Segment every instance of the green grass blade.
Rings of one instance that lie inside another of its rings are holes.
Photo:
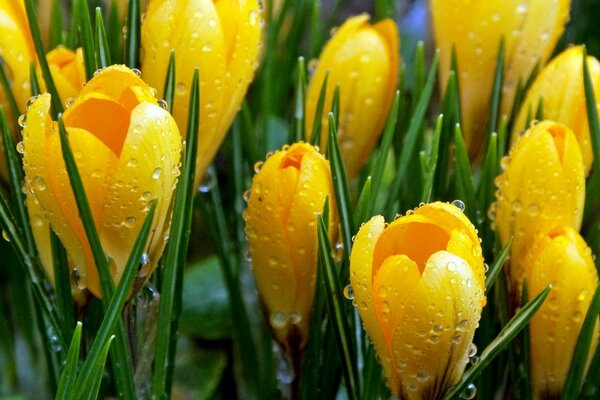
[[[95,339],[85,361],[81,368],[75,385],[76,389],[74,398],[83,398],[84,394],[91,392],[98,375],[102,376],[102,369],[97,371],[98,363],[107,345],[114,337],[113,332],[118,329],[119,323],[121,323],[120,313],[126,300],[132,289],[137,274],[140,261],[144,253],[147,241],[151,232],[153,218],[156,208],[156,200],[152,200],[149,204],[149,210],[132,249],[120,281],[116,289],[105,310],[105,314]],[[135,398],[135,388],[132,392],[120,392],[120,398]],[[119,373],[120,369],[116,369],[115,374]],[[130,383],[133,385],[133,378]]]
[[[36,68],[34,62],[30,62],[30,81],[31,95],[34,96],[38,96],[41,92],[40,86],[39,83],[37,76]]]
[[[176,76],[175,67],[175,50],[172,50],[170,56],[167,71],[165,78],[165,82],[163,92],[163,98],[166,102],[168,107],[168,111],[172,114],[174,105],[175,81]]]
[[[108,43],[107,37],[102,14],[102,11],[100,7],[95,8],[95,28],[97,48],[96,47],[97,52],[96,56],[99,68],[104,68],[111,65],[110,54],[110,49]]]
[[[346,258],[349,256],[352,243],[351,239],[354,226],[353,217],[348,184],[337,135],[337,125],[334,118],[333,113],[329,113],[329,141],[328,156],[331,168],[334,190],[338,212],[342,236],[342,240],[344,251]],[[346,272],[342,271],[342,277]]]
[[[45,82],[47,90],[51,95],[52,114],[55,119],[63,110],[63,107],[50,71],[41,37],[39,26],[36,21],[37,21],[35,6],[33,0],[26,0],[24,1],[31,34],[42,73],[43,78]]]
[[[72,337],[67,356],[64,368],[61,374],[60,380],[55,398],[57,400],[71,400],[71,393],[75,390],[74,386],[77,376],[77,372],[79,360],[80,347],[82,328],[82,323],[78,322]]]
[[[141,21],[140,0],[130,0],[129,2],[127,22],[127,31],[125,43],[125,64],[131,68],[139,68],[139,53],[141,45]]]
[[[61,116],[59,122],[59,133],[62,153],[70,183],[80,216],[91,250],[98,273],[102,294],[103,307],[107,310],[115,289],[109,269],[109,265],[98,235],[82,181],[72,151],[68,142],[67,133]],[[133,376],[131,358],[122,322],[119,318],[116,322],[115,345],[110,355],[115,373],[115,378],[119,393],[123,396],[128,397],[135,396],[135,389],[133,385]]]
[[[376,196],[380,189],[384,171],[386,160],[391,148],[396,130],[400,101],[400,92],[396,90],[396,93],[389,117],[385,127],[381,144],[375,156],[370,176],[372,177],[372,193]],[[373,198],[366,199],[368,208],[366,210],[366,214],[362,217],[367,218],[373,213],[375,203],[375,199]]]
[[[498,125],[502,100],[502,94],[504,70],[505,48],[505,42],[503,36],[500,41],[495,70],[492,89],[490,97],[490,103],[487,132],[489,133],[496,132]]]
[[[297,142],[303,140],[305,136],[305,123],[306,85],[306,71],[305,62],[303,57],[299,57],[297,64],[297,72],[295,93],[294,100],[294,118],[291,142]]]
[[[343,374],[345,381],[349,400],[358,399],[360,394],[358,375],[351,341],[352,335],[348,321],[346,317],[348,313],[343,304],[342,289],[334,263],[331,254],[331,248],[328,237],[328,231],[324,218],[321,215],[317,216],[319,252],[319,262],[325,288],[329,313],[333,326],[338,348],[338,353],[341,360]]]
[[[78,0],[71,0],[71,20],[69,30],[67,37],[67,45],[70,49],[74,50],[78,47],[79,43],[79,34],[78,23],[80,18],[79,13]]]
[[[62,327],[65,336],[71,333],[76,321],[73,301],[72,298],[69,272],[69,268],[66,251],[60,240],[53,230],[49,228],[49,232],[52,251],[52,258],[54,274],[56,299],[57,306],[61,317]]]
[[[530,301],[511,319],[498,335],[482,352],[478,363],[465,372],[460,382],[451,388],[444,396],[444,400],[450,400],[457,399],[465,390],[489,365],[510,343],[527,325],[533,316],[545,300],[552,287],[548,286],[534,298]]]
[[[332,101],[331,110],[330,114],[332,114],[334,119],[335,125],[336,127],[339,126],[340,103],[340,92],[341,90],[340,85],[336,85],[335,89],[334,90]]]
[[[433,141],[427,167],[422,196],[422,201],[426,203],[431,202],[433,197],[433,185],[437,167],[438,167],[438,159],[440,140],[442,130],[443,122],[443,115],[440,115],[437,120],[436,125]]]
[[[95,72],[98,68],[98,63],[96,57],[96,51],[92,29],[90,15],[88,5],[86,0],[78,0],[77,4],[79,19],[78,24],[80,35],[80,39],[82,44],[86,81],[90,80]]]
[[[9,81],[6,74],[5,67],[5,63],[0,63],[0,83],[7,100],[14,119],[16,122],[20,116],[20,112]]]
[[[456,124],[454,133],[455,155],[455,164],[456,192],[466,205],[465,212],[471,221],[478,225],[483,218],[480,217],[481,211],[479,208],[472,179],[472,172],[468,155],[464,141],[462,132],[459,124]]]
[[[498,252],[494,259],[494,261],[487,273],[486,280],[486,293],[489,293],[496,279],[503,267],[506,261],[512,244],[513,238],[511,238],[507,244]]]
[[[120,0],[112,0],[108,16],[107,31],[107,37],[110,44],[110,57],[113,63],[122,63],[123,54],[122,51],[122,42],[123,38],[122,29],[121,16],[119,15],[118,2]]]
[[[329,72],[326,72],[325,77],[321,86],[318,99],[311,133],[310,140],[310,144],[315,145],[319,145],[321,141],[322,121],[324,110],[325,99],[326,95]]]
[[[403,181],[404,182],[408,172],[410,160],[415,153],[416,145],[431,97],[434,88],[439,60],[439,51],[436,51],[432,63],[430,67],[425,85],[414,112],[411,118],[408,130],[405,136],[403,145],[398,163],[397,173],[389,189],[389,194],[385,208],[385,214],[391,219],[395,213],[394,206],[398,200]]]
[[[369,210],[371,210],[372,206],[371,202],[373,190],[372,189],[372,177],[368,176],[365,181],[355,208],[354,215],[355,226],[354,227],[354,232],[358,231],[358,229],[362,223],[366,221],[370,214]]]
[[[195,69],[190,92],[185,152],[180,180],[174,197],[173,214],[169,236],[169,243],[165,252],[164,261],[165,268],[161,285],[161,301],[159,305],[155,360],[152,381],[152,394],[158,399],[168,394],[173,366],[174,352],[173,344],[177,337],[177,332],[181,303],[182,270],[185,264],[190,232],[193,203],[195,171],[198,144],[200,107],[199,79],[199,70]]]
[[[538,106],[536,111],[535,118],[536,120],[541,121],[544,119],[544,102],[543,97],[539,99]]]
[[[412,101],[412,113],[417,105],[417,100],[415,100],[420,98],[424,87],[426,74],[425,59],[425,53],[424,44],[422,41],[418,41],[414,57],[414,75],[412,91],[412,97],[415,101]]]
[[[50,39],[49,37],[50,48],[54,48],[62,44],[63,38],[63,21],[61,1],[59,0],[52,0],[52,5],[50,21]]]
[[[596,328],[598,321],[598,316],[600,313],[600,286],[598,286],[595,291],[587,312],[578,337],[577,343],[574,350],[570,366],[565,382],[561,396],[561,400],[574,400],[579,399],[585,376],[585,371],[593,341],[596,335]]]
[[[111,336],[104,344],[98,356],[95,360],[95,363],[92,370],[92,379],[89,388],[86,392],[82,393],[82,397],[77,397],[77,399],[96,400],[98,397],[99,391],[101,384],[103,375],[103,371],[106,363],[106,359],[110,348],[115,336]]]

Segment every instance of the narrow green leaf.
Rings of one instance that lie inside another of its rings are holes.
[[[125,64],[131,68],[139,68],[139,53],[141,46],[141,21],[140,0],[130,0],[128,9],[127,26],[125,45]]]
[[[71,394],[74,390],[74,384],[76,380],[79,360],[80,346],[82,327],[82,323],[78,322],[72,337],[67,356],[65,365],[61,375],[56,396],[55,397],[56,400],[71,400]]]
[[[444,396],[444,400],[451,400],[459,398],[460,394],[464,392],[468,385],[472,383],[489,365],[510,343],[528,324],[530,320],[545,300],[551,289],[550,285],[530,301],[513,317],[497,336],[482,352],[478,363],[465,372],[460,382],[451,388]]]
[[[97,7],[95,10],[95,28],[96,38],[97,48],[96,46],[97,53],[96,55],[99,67],[104,68],[111,65],[110,52],[105,28],[101,8]]]
[[[46,57],[44,48],[37,19],[35,7],[33,0],[25,0],[25,6],[31,34],[35,48],[38,61],[39,62],[43,77],[46,84],[47,91],[51,94],[51,98],[53,117],[57,117],[58,113],[62,113],[63,109],[55,84],[52,77]]]
[[[319,263],[325,288],[329,313],[333,326],[338,348],[338,353],[341,360],[343,374],[345,381],[349,400],[358,399],[360,391],[358,378],[351,340],[352,334],[346,317],[347,313],[343,304],[342,290],[331,254],[331,248],[328,237],[328,230],[326,224],[321,215],[317,216],[319,252]]]
[[[108,43],[110,43],[110,58],[113,63],[119,64],[123,63],[122,58],[123,60],[122,44],[123,38],[121,16],[120,16],[118,4],[119,0],[112,0],[108,16],[107,33]]]
[[[310,2],[312,7],[311,10],[310,24],[309,47],[308,57],[310,59],[318,57],[319,53],[322,49],[324,40],[323,35],[324,28],[322,24],[321,18],[322,12],[321,13],[322,5],[321,0],[315,0]]]
[[[482,176],[478,192],[480,205],[479,210],[487,210],[494,198],[495,188],[494,181],[498,173],[499,163],[498,164],[497,137],[497,133],[492,133],[488,142],[488,146],[483,163]]]
[[[372,207],[371,203],[372,193],[372,180],[371,176],[368,176],[365,181],[355,208],[354,213],[354,218],[355,224],[353,232],[356,232],[361,224],[366,221],[369,216],[369,211]]]
[[[331,113],[333,116],[336,128],[338,125],[339,127],[340,109],[340,93],[341,89],[339,84],[335,87],[332,100],[331,111]]]
[[[164,260],[165,268],[161,285],[161,301],[159,307],[154,368],[152,380],[152,393],[157,399],[169,394],[173,367],[174,351],[174,344],[177,337],[178,322],[181,309],[182,270],[185,264],[191,226],[197,151],[198,145],[200,106],[199,77],[199,71],[196,67],[192,80],[190,96],[184,160],[179,183],[175,193],[169,243],[165,251]]]
[[[297,142],[302,140],[305,136],[305,123],[306,85],[306,71],[305,62],[303,57],[299,57],[297,64],[297,72],[295,93],[294,100],[294,119],[292,135],[290,142]]]
[[[503,36],[500,41],[499,48],[497,56],[492,89],[490,97],[490,106],[489,111],[487,132],[490,134],[497,131],[499,117],[501,112],[502,94],[504,71],[505,49],[505,41]]]
[[[149,204],[149,210],[124,268],[124,272],[118,285],[106,308],[104,317],[87,357],[82,366],[74,386],[76,390],[72,398],[84,398],[84,394],[91,393],[96,379],[101,379],[104,362],[101,358],[108,345],[114,338],[113,332],[118,329],[121,319],[120,314],[126,299],[131,292],[138,270],[149,236],[152,231],[152,224],[156,207],[156,200],[152,200]],[[135,398],[135,390],[124,392],[122,387],[117,387],[120,391],[120,397],[127,398]],[[123,366],[117,369],[113,366],[116,375],[125,367]],[[98,365],[102,364],[102,368],[98,372]],[[132,384],[134,378],[130,377]]]
[[[418,99],[420,98],[424,88],[426,72],[425,61],[425,53],[424,44],[422,41],[418,41],[414,57],[414,75],[412,91],[412,110],[414,113],[415,107],[416,109]]]
[[[38,96],[41,92],[36,70],[35,63],[32,61],[30,64],[30,80],[31,96]]]
[[[506,116],[503,116],[500,121],[498,132],[497,143],[497,161],[499,162],[506,153],[507,151],[508,143],[507,120]],[[496,167],[497,174],[501,171]]]
[[[398,200],[402,184],[407,176],[409,163],[415,151],[417,140],[421,132],[421,129],[433,90],[437,72],[437,68],[439,61],[439,51],[436,51],[430,67],[425,85],[414,112],[411,118],[408,130],[405,136],[404,141],[398,163],[397,173],[389,189],[389,194],[385,208],[385,213],[390,220],[395,213],[394,206]]]
[[[522,395],[524,399],[533,399],[531,376],[531,364],[530,357],[531,359],[530,344],[530,327],[528,324],[523,330],[521,334],[521,358],[520,363],[522,364],[519,370],[522,382],[521,387]],[[521,307],[524,307],[529,297],[528,290],[527,279],[524,279],[521,295]]]
[[[511,238],[507,244],[498,252],[494,259],[493,263],[489,269],[486,276],[486,293],[488,293],[493,285],[498,275],[502,269],[506,261],[512,244],[513,238]]]
[[[310,143],[313,145],[320,145],[321,141],[322,122],[324,110],[325,99],[326,95],[329,73],[327,70],[325,77],[321,86],[319,97],[317,103],[315,114],[313,122],[312,132],[310,138]]]
[[[86,81],[90,80],[95,72],[98,68],[98,63],[96,59],[96,51],[92,29],[90,15],[87,0],[78,0],[77,4],[79,19],[78,24],[83,53],[85,71],[86,75]]]
[[[561,400],[574,400],[579,399],[585,376],[585,372],[589,357],[589,354],[592,347],[592,343],[596,335],[596,327],[598,320],[598,316],[600,313],[600,286],[598,286],[595,291],[587,312],[578,337],[577,343],[574,350],[570,366],[565,382],[561,396]]]
[[[518,115],[521,110],[522,103],[524,99],[525,95],[525,91],[521,77],[519,78],[515,92],[514,101],[513,101],[509,119],[508,132],[512,132],[514,128],[520,130],[524,128],[524,126],[519,126],[515,127],[514,125],[517,119]]]
[[[535,117],[536,120],[541,121],[544,119],[544,101],[542,96],[539,100],[538,105],[536,112]]]
[[[71,333],[75,325],[75,313],[71,290],[69,271],[69,266],[66,251],[60,240],[53,230],[48,227],[48,233],[50,236],[50,240],[52,252],[52,259],[54,274],[54,280],[57,305],[62,322],[62,328],[65,335]]]
[[[175,61],[175,50],[172,50],[170,56],[167,71],[165,78],[165,82],[163,92],[163,98],[166,102],[168,107],[168,111],[172,114],[174,107],[175,79],[176,78]]]
[[[79,43],[79,30],[78,25],[80,18],[79,14],[78,0],[71,0],[71,19],[68,36],[67,37],[67,45],[70,49],[74,50],[78,47]]]
[[[14,118],[14,120],[18,120],[20,116],[20,112],[9,81],[6,74],[5,68],[5,64],[2,62],[0,62],[0,83],[2,86],[3,91],[9,104],[12,113]]]
[[[52,0],[52,5],[50,21],[50,33],[49,31],[50,39],[50,48],[54,48],[62,44],[63,36],[63,21],[61,1],[59,0]]]
[[[466,205],[465,212],[469,219],[477,225],[480,225],[480,220],[479,216],[481,212],[479,208],[472,180],[472,172],[468,155],[464,141],[462,132],[459,124],[456,123],[454,133],[455,155],[455,171],[457,193]]]
[[[443,115],[440,115],[437,120],[436,125],[433,141],[431,149],[431,153],[429,157],[429,161],[426,172],[422,197],[422,201],[426,203],[431,202],[433,197],[433,187],[434,179],[438,163],[439,146],[443,123]]]
[[[337,135],[337,125],[335,121],[333,113],[329,113],[329,135],[328,156],[331,168],[334,190],[340,223],[344,253],[348,258],[352,244],[352,231],[354,227],[352,209],[347,179]],[[342,271],[342,277],[346,272]]]
[[[110,348],[115,336],[113,335],[105,342],[95,361],[95,363],[92,369],[92,379],[90,383],[89,389],[85,392],[81,393],[82,397],[76,397],[79,398],[89,400],[96,400],[98,397],[99,391],[103,376],[103,371],[106,363],[106,359]]]

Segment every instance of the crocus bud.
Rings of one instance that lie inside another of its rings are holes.
[[[570,227],[561,227],[542,235],[535,240],[528,253],[525,267],[529,297],[533,297],[551,283],[552,291],[530,322],[531,374],[535,399],[559,398],[562,391],[582,325],[598,283],[597,273],[590,249],[578,233]],[[598,341],[598,324],[589,353],[588,367]]]
[[[508,156],[500,162],[505,171],[497,178],[496,204],[492,206],[492,215],[495,211],[495,225],[503,246],[513,237],[508,275],[510,283],[509,290],[515,299],[520,296],[524,259],[530,245],[536,236],[557,226],[570,226],[578,231],[581,224],[585,193],[585,180],[583,163],[578,143],[572,131],[564,125],[549,121],[544,121],[534,125],[518,140]]]
[[[430,4],[436,45],[440,50],[440,87],[442,92],[446,86],[451,66],[451,57],[453,45],[457,56],[461,97],[461,109],[463,130],[467,147],[471,156],[477,155],[483,143],[494,72],[501,38],[505,39],[504,83],[502,97],[501,114],[506,115],[510,112],[519,79],[525,82],[537,63],[544,64],[550,55],[562,33],[569,14],[570,0],[476,0],[465,2],[438,0],[430,0]]]
[[[29,76],[30,72],[30,63],[35,60],[35,50],[29,32],[29,27],[25,10],[23,0],[0,0],[0,57],[3,62],[3,66],[8,76],[12,91],[15,97],[20,111],[23,112],[25,108],[25,104],[31,93]],[[0,85],[0,99],[3,105],[7,110],[6,96],[5,98],[4,90]]]
[[[333,202],[334,196],[329,163],[313,146],[301,142],[277,151],[267,159],[254,177],[248,195],[248,205],[244,215],[245,225],[256,282],[272,332],[276,340],[288,351],[304,347],[307,339],[315,286],[317,261],[317,237],[316,214],[322,212],[325,200],[329,197],[329,231],[332,237],[336,233],[337,219]]]
[[[527,119],[534,119],[540,100],[543,100],[543,115],[545,119],[550,119],[564,124],[573,130],[579,144],[582,154],[586,175],[591,168],[593,157],[587,116],[583,78],[583,46],[576,46],[566,50],[554,58],[539,74],[528,91],[513,128],[512,140],[516,141],[520,131],[526,128]],[[587,63],[595,93],[600,94],[600,63],[593,56],[587,56]]]
[[[376,216],[361,227],[355,239],[350,260],[350,278],[356,303],[365,328],[372,340],[392,394],[402,399],[440,399],[448,387],[460,379],[469,357],[473,355],[472,339],[485,303],[485,277],[481,246],[474,227],[458,208],[451,204],[438,202],[425,205],[387,225],[382,216]]]
[[[322,130],[320,147],[324,152],[327,148],[328,116],[336,86],[340,86],[340,101],[338,137],[347,173],[350,178],[357,176],[381,133],[386,122],[392,103],[397,84],[399,59],[399,39],[397,26],[393,20],[387,19],[373,25],[369,24],[369,15],[363,14],[348,19],[336,32],[321,53],[317,67],[309,84],[306,101],[306,139],[310,139],[318,101],[324,80],[328,73],[324,112],[322,116]]]
[[[103,250],[111,261],[111,272],[115,283],[119,281],[133,245],[147,214],[149,201],[157,198],[157,208],[152,227],[153,232],[146,246],[146,256],[137,277],[142,280],[151,273],[165,246],[165,237],[170,221],[170,202],[179,171],[181,140],[177,126],[170,114],[159,106],[151,88],[126,66],[112,66],[103,70],[87,83],[73,103],[63,114],[69,140],[85,190]],[[48,232],[43,233],[43,225],[47,221],[61,240],[73,265],[72,275],[78,286],[88,288],[96,297],[101,295],[97,271],[71,188],[62,155],[57,124],[50,116],[50,94],[42,94],[30,104],[23,134],[24,165],[28,207],[36,244],[40,250],[42,263],[50,245]],[[45,262],[44,267],[51,276],[52,266]]]
[[[231,124],[253,77],[258,58],[262,19],[258,0],[237,0],[225,1],[203,0],[190,0],[182,2],[174,0],[156,0],[151,2],[146,12],[141,34],[142,50],[141,64],[144,79],[155,88],[163,89],[171,51],[175,51],[175,74],[176,82],[173,114],[182,133],[186,130],[188,114],[188,104],[194,68],[200,67],[200,131],[196,175],[196,186],[198,186]]]
[[[57,89],[59,95],[63,104],[67,103],[68,99],[73,99],[78,95],[82,88],[85,81],[85,72],[83,60],[83,53],[81,47],[74,51],[61,46],[52,50],[46,55],[52,77]]]

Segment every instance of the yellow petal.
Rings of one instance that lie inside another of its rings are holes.
[[[583,46],[575,46],[566,50],[554,58],[539,74],[528,91],[513,128],[512,137],[513,144],[517,139],[521,130],[526,128],[526,123],[528,114],[534,115],[537,109],[539,101],[543,98],[543,117],[564,124],[573,130],[581,149],[586,176],[591,167],[593,157],[586,109],[583,79]],[[600,63],[593,56],[587,56],[587,62],[593,87],[596,93],[600,92]]]
[[[572,132],[565,126],[549,121],[544,121],[531,128],[516,144],[511,151],[508,159],[502,161],[506,168],[497,181],[498,186],[495,223],[502,243],[506,244],[512,235],[514,239],[511,249],[511,259],[509,273],[511,280],[510,289],[514,296],[518,297],[523,274],[523,260],[528,247],[536,236],[557,226],[564,225],[579,229],[582,217],[585,188],[583,164],[578,144]]]
[[[486,119],[500,39],[504,36],[505,44],[504,84],[502,96],[501,114],[508,114],[514,98],[514,94],[519,80],[525,81],[538,61],[543,65],[549,57],[564,29],[568,16],[570,0],[554,0],[549,2],[544,0],[473,0],[466,2],[456,2],[441,0],[432,0],[430,4],[436,45],[440,50],[440,87],[443,92],[447,83],[450,70],[452,48],[455,44],[459,72],[459,83],[461,91],[461,113],[466,144],[472,157],[478,153],[483,142]]]
[[[597,274],[590,250],[577,232],[568,226],[550,232],[536,239],[529,254],[526,270],[529,296],[534,297],[548,285],[552,284],[552,291],[530,322],[532,380],[536,398],[560,397],[582,325],[598,282]],[[588,367],[598,341],[598,324],[596,329],[588,359]]]
[[[83,63],[83,55],[80,47],[76,52],[61,46],[50,51],[46,56],[52,76],[60,97],[63,104],[65,104],[69,98],[75,98],[82,88],[85,81],[85,73]],[[42,75],[38,70],[38,75]]]
[[[484,295],[482,287],[477,284],[477,277],[467,263],[459,257],[445,251],[441,251],[433,254],[427,262],[420,281],[412,297],[404,306],[406,310],[398,324],[393,331],[393,352],[399,371],[402,386],[400,393],[410,399],[436,399],[441,397],[448,387],[459,380],[467,363],[469,351],[481,313]],[[398,281],[398,290],[404,290],[404,286]]]

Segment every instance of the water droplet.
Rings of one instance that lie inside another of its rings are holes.
[[[163,109],[168,111],[169,107],[168,102],[166,100],[160,99],[157,102],[159,106]]]
[[[573,321],[577,323],[581,321],[582,317],[582,313],[579,311],[575,311],[572,316]]]
[[[132,68],[131,70],[139,77],[143,76],[142,75],[141,71],[140,70],[136,68]]]
[[[136,166],[138,162],[139,161],[135,158],[132,158],[128,161],[127,166],[131,168]]]
[[[178,82],[176,85],[176,94],[181,96],[185,94],[187,90],[186,85],[184,82]]]
[[[39,96],[35,95],[37,96],[33,96],[28,99],[25,106],[27,112],[34,102]]]
[[[44,180],[41,176],[35,176],[33,180],[34,182],[35,188],[40,191],[44,191],[46,188],[46,184]]]
[[[423,371],[419,371],[418,373],[417,371],[416,378],[417,380],[422,383],[426,382],[429,378],[429,374],[427,372]]]
[[[264,163],[261,161],[259,161],[255,163],[253,168],[255,173],[259,173],[259,172],[262,167]]]
[[[24,141],[21,141],[17,143],[16,148],[17,152],[21,154],[25,154],[25,146],[23,142]]]
[[[470,361],[471,365],[475,365],[479,362],[479,358],[478,356],[474,356],[470,358]]]
[[[476,343],[471,343],[468,350],[468,357],[470,358],[475,356],[477,352],[477,346],[474,344]]]
[[[251,10],[249,14],[249,21],[250,25],[256,25],[258,21],[259,17],[258,13],[254,10]]]
[[[578,298],[578,300],[581,301],[585,300],[587,297],[589,293],[590,292],[586,289],[584,289],[579,293]]]
[[[153,171],[152,178],[155,179],[155,180],[159,178],[162,172],[162,169],[159,167],[158,167]]]
[[[489,265],[486,263],[484,263],[484,273],[487,273],[489,270]]]
[[[202,180],[198,189],[200,193],[207,193],[212,189],[214,188],[216,184],[216,180],[213,172],[209,169],[205,174]]]
[[[343,294],[346,299],[350,300],[354,300],[354,294],[353,289],[351,284],[348,285],[343,288]]]
[[[123,222],[123,225],[128,228],[132,228],[134,227],[136,222],[136,218],[132,216],[128,216]]]
[[[474,398],[475,398],[477,390],[475,385],[472,383],[467,386],[467,387],[460,397],[463,399],[470,400]]]
[[[459,321],[457,325],[457,330],[464,331],[469,328],[469,321],[466,319],[462,319],[464,320]]]
[[[140,260],[139,268],[141,269],[142,268],[150,263],[150,260],[148,254],[144,252],[141,257]]]
[[[302,320],[302,315],[296,312],[292,312],[288,315],[288,319],[291,324],[295,325],[299,324]]]
[[[270,314],[269,320],[271,325],[274,329],[280,329],[284,327],[286,325],[288,318],[286,314],[280,311],[275,311]]]
[[[244,192],[242,198],[243,196],[243,199],[247,204],[250,198],[251,190],[249,189]]]
[[[455,272],[457,268],[457,267],[456,263],[452,262],[448,262],[446,266],[447,270],[451,272]]]
[[[65,108],[67,108],[67,109],[71,107],[75,101],[75,99],[73,98],[67,98],[66,102],[65,103]]]
[[[95,179],[97,179],[101,177],[102,171],[99,169],[94,169],[91,174],[91,177]]]
[[[458,208],[461,212],[464,212],[465,210],[465,205],[463,201],[457,199],[457,200],[452,201],[452,203],[451,204]]]
[[[208,42],[202,46],[202,51],[205,52],[211,52],[212,50],[212,43]]]

